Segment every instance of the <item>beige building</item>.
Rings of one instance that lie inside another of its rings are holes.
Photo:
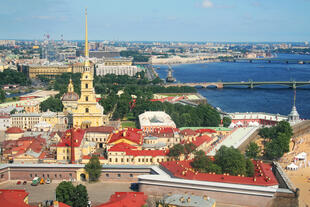
[[[131,66],[132,64],[132,62],[133,58],[107,58],[105,59],[104,60],[104,66]]]
[[[83,73],[84,71],[85,64],[81,62],[76,62],[78,63],[73,63],[72,66],[72,73]],[[93,63],[91,61],[90,63],[90,70],[93,75],[94,73],[94,67],[95,67]]]
[[[38,113],[17,113],[11,115],[11,126],[14,127],[18,127],[22,129],[31,129],[42,120],[41,119],[42,114]]]
[[[91,127],[86,129],[86,131],[84,139],[86,139],[86,141],[88,141],[96,143],[96,147],[99,148],[106,148],[106,144],[109,137],[113,132],[115,129],[114,127],[104,126],[101,126],[97,127]]]
[[[28,68],[28,73],[30,78],[35,78],[40,75],[42,75],[46,77],[53,78],[58,75],[60,75],[67,72],[72,72],[72,67],[69,65],[29,65]]]

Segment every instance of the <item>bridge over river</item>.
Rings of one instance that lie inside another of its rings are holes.
[[[256,81],[242,81],[240,82],[207,82],[187,83],[177,83],[165,84],[165,87],[171,86],[175,86],[182,87],[180,86],[200,87],[205,87],[213,86],[217,88],[223,88],[226,86],[245,86],[249,88],[254,88],[255,86],[266,85],[282,85],[287,86],[293,89],[295,89],[300,86],[310,85],[310,81],[260,81],[262,82]]]

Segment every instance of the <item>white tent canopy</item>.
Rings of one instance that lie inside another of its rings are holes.
[[[243,126],[243,123],[239,121],[235,124],[239,126]]]
[[[292,170],[297,170],[298,168],[298,166],[293,163],[292,163],[286,167],[287,169]]]
[[[299,154],[295,156],[295,158],[301,160],[305,160],[307,157],[307,153],[303,152],[299,153]]]
[[[236,124],[235,125],[232,121],[229,127],[229,128],[233,128],[237,125]]]
[[[255,121],[254,123],[253,121],[253,126],[258,127],[259,125],[259,123]]]

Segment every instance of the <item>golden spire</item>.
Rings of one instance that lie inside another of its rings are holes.
[[[74,92],[74,88],[71,77],[68,85],[68,92]]]
[[[88,58],[89,57],[88,44],[88,35],[87,20],[87,7],[85,10],[85,58]]]

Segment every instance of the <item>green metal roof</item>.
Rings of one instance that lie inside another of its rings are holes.
[[[181,129],[179,130],[190,129],[194,130],[201,129],[212,129],[218,131],[231,131],[232,129],[225,127],[182,127],[178,129]]]

